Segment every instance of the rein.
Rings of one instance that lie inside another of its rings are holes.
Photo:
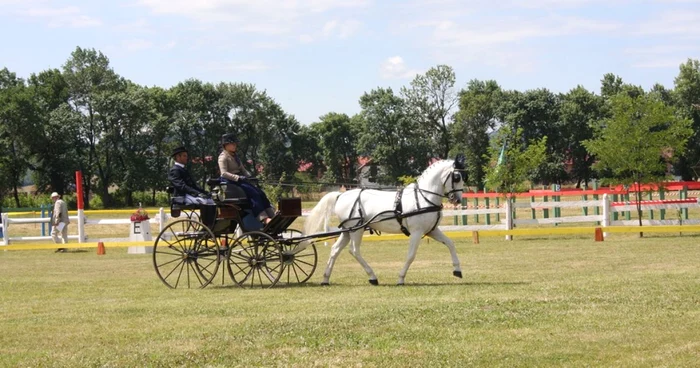
[[[435,203],[426,197],[426,193],[435,195],[441,198],[448,198],[454,193],[462,191],[454,189],[454,182],[453,180],[452,190],[444,194],[437,193],[426,189],[419,188],[418,183],[415,183],[414,190],[414,196],[418,209],[410,212],[403,212],[402,203],[403,192],[407,187],[402,188],[397,191],[394,207],[394,209],[381,212],[365,222],[361,198],[361,194],[366,188],[361,189],[349,213],[348,218],[339,224],[341,228],[346,222],[353,221],[359,221],[359,224],[347,228],[352,231],[362,228],[368,227],[371,223],[396,219],[400,227],[402,233],[407,236],[410,236],[410,232],[406,226],[402,222],[406,218],[427,213],[439,212],[433,227],[425,234],[432,232],[438,225],[442,217],[440,212],[443,208],[442,203]],[[418,196],[420,192],[420,196],[430,205],[427,207],[421,208]],[[391,214],[394,216],[385,218],[375,221],[376,217]],[[443,187],[446,186],[447,182],[453,175],[448,175],[443,183]],[[357,208],[359,217],[351,217]]]

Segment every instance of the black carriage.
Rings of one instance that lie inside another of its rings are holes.
[[[249,202],[241,188],[234,184],[220,184],[219,180],[208,180],[215,205],[206,210],[204,205],[185,204],[184,197],[171,197],[171,217],[179,219],[165,226],[156,239],[153,252],[153,264],[160,279],[169,287],[203,288],[212,283],[220,272],[221,283],[226,285],[227,275],[233,283],[241,287],[264,288],[275,286],[280,282],[287,284],[305,283],[313,274],[317,264],[317,251],[313,242],[304,242],[300,231],[288,228],[301,214],[301,200],[297,198],[279,199],[276,215],[264,226],[251,214]]]

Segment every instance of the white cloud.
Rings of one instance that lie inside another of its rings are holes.
[[[119,24],[113,27],[115,30],[121,32],[125,32],[142,34],[147,33],[153,33],[154,31],[152,27],[148,21],[143,18],[127,23]]]
[[[663,68],[667,69],[670,68],[678,68],[682,63],[687,60],[683,58],[674,58],[670,59],[659,59],[646,61],[642,62],[634,63],[631,66],[634,68],[650,69]]]
[[[264,71],[270,69],[271,67],[263,62],[259,61],[255,61],[251,62],[244,63],[226,62],[210,62],[205,65],[205,68],[211,71]]]
[[[177,15],[193,21],[209,30],[227,33],[246,33],[279,38],[300,39],[304,42],[310,42],[309,37],[314,40],[324,37],[323,28],[332,27],[332,34],[340,38],[349,38],[360,28],[360,22],[355,20],[337,21],[335,25],[326,23],[334,13],[349,11],[363,9],[370,4],[372,0],[260,0],[256,1],[240,0],[138,0],[138,4],[150,10],[153,14],[164,15]],[[220,23],[225,23],[223,30]]]
[[[123,49],[127,51],[132,52],[140,51],[149,49],[153,47],[153,42],[143,39],[134,39],[122,41],[121,45]]]
[[[177,42],[173,40],[171,40],[162,47],[163,50],[170,50],[174,48],[177,44]]]
[[[641,36],[664,36],[672,35],[680,37],[697,39],[700,38],[700,11],[668,11],[661,14],[646,22],[639,25],[633,34]]]
[[[381,64],[380,69],[380,74],[383,79],[402,79],[413,78],[415,75],[420,74],[420,71],[407,67],[402,57],[400,56],[394,56],[388,58]]]
[[[46,21],[47,26],[54,28],[66,27],[75,28],[93,27],[103,25],[100,19],[83,14],[79,7],[74,6],[60,7],[59,8],[34,5],[27,8],[18,10],[18,14],[31,18],[42,19]]]

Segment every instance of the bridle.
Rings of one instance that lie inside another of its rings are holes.
[[[452,189],[445,194],[441,194],[424,189],[416,187],[418,192],[420,192],[424,199],[428,201],[432,206],[438,206],[438,204],[433,203],[425,197],[424,193],[428,193],[434,195],[444,198],[446,198],[452,202],[456,202],[455,198],[456,192],[460,195],[456,198],[461,198],[462,192],[463,194],[463,189],[455,189],[455,185],[459,183],[463,180],[462,169],[454,168],[449,175],[448,174],[443,182],[443,187],[447,187],[447,183],[449,180]]]

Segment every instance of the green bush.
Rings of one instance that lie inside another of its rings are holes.
[[[100,209],[104,209],[104,205],[101,196],[97,194],[96,194],[90,199],[89,204],[90,209],[96,209],[94,210]]]

